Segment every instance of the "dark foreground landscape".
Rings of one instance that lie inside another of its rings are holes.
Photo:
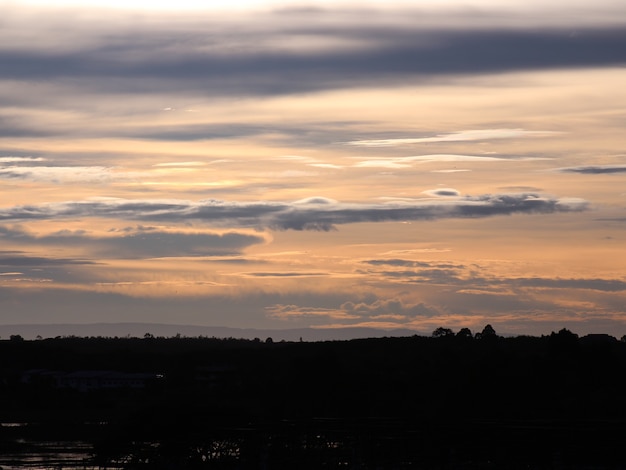
[[[481,335],[438,329],[432,337],[420,336],[320,342],[274,342],[271,338],[252,340],[177,337],[99,338],[64,337],[27,341],[16,335],[0,342],[0,460],[1,468],[222,469],[325,468],[391,469],[410,468],[431,469],[526,468],[613,469],[626,468],[626,343],[606,335],[591,335],[580,338],[566,330],[541,337],[500,338],[487,328]]]

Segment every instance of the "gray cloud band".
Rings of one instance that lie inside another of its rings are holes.
[[[132,93],[201,91],[207,94],[280,94],[347,87],[384,82],[400,82],[428,76],[492,73],[518,70],[610,66],[626,64],[626,31],[622,28],[582,28],[575,36],[562,29],[507,29],[409,28],[396,25],[362,25],[350,28],[308,27],[307,36],[313,45],[331,40],[352,46],[315,48],[302,54],[272,44],[286,44],[290,37],[297,41],[302,33],[280,28],[274,31],[241,31],[229,34],[221,32],[219,41],[199,26],[190,22],[191,35],[188,31],[143,30],[141,41],[135,32],[116,31],[114,44],[105,35],[92,38],[92,45],[79,50],[69,50],[65,47],[50,51],[6,47],[0,50],[0,79],[25,81],[45,79],[95,91]],[[14,42],[9,35],[5,43]]]
[[[565,173],[595,174],[626,173],[626,165],[600,165],[596,166],[586,166],[570,167],[560,168],[556,170]]]
[[[267,228],[279,230],[311,230],[326,231],[334,229],[336,225],[363,222],[412,221],[451,218],[472,218],[523,213],[530,214],[581,211],[587,209],[588,203],[581,199],[549,197],[531,193],[525,194],[492,194],[435,200],[430,199],[373,204],[343,203],[323,198],[314,198],[290,203],[276,202],[232,202],[217,200],[188,201],[182,200],[141,200],[111,199],[76,201],[18,206],[0,210],[0,220],[7,221],[34,220],[47,220],[82,217],[119,218],[128,220],[157,221],[173,223],[195,221],[222,227],[244,227]]]

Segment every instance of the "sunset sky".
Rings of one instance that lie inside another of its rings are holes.
[[[626,1],[566,1],[282,1],[185,2],[97,1],[18,1],[0,2],[0,324],[46,323],[146,322],[256,328],[343,327],[409,328],[425,334],[440,326],[480,330],[488,322],[501,334],[544,334],[566,327],[577,333],[626,334]]]

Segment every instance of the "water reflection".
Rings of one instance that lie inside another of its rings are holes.
[[[57,470],[78,468],[88,470],[99,468],[93,465],[93,446],[89,443],[78,441],[37,441],[22,439],[17,439],[11,442],[4,442],[0,454],[0,468],[4,469]],[[116,470],[116,467],[107,467],[111,470]]]
[[[23,468],[38,470],[82,469],[87,470],[103,469],[112,470],[175,468],[179,469],[224,468],[335,468],[361,466],[374,463],[383,468],[401,456],[400,448],[407,448],[407,436],[391,435],[389,423],[359,426],[338,420],[313,420],[305,422],[285,421],[241,427],[215,427],[191,434],[179,429],[172,429],[171,433],[154,440],[135,440],[116,432],[109,432],[108,426],[100,427],[102,433],[90,442],[78,440],[57,441],[18,437],[16,432],[10,441],[4,440],[0,454],[0,468],[5,470]],[[27,425],[19,432],[23,437],[28,431]],[[410,460],[406,454],[401,457],[405,464]]]

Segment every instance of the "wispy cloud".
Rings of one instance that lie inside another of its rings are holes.
[[[343,166],[335,164],[327,163],[310,163],[307,165],[319,168],[334,169],[340,169],[344,168]]]
[[[368,147],[385,147],[407,145],[426,143],[452,142],[477,141],[482,141],[498,139],[505,139],[535,137],[544,137],[556,135],[559,132],[549,131],[534,131],[522,129],[505,129],[467,130],[433,136],[414,138],[397,138],[365,140],[357,140],[346,142],[348,145]],[[447,158],[459,158],[453,161],[462,161],[463,158],[468,159],[483,158],[487,159],[490,157],[478,157],[458,155],[440,155],[432,157]]]
[[[249,202],[214,200],[189,201],[172,199],[136,200],[113,198],[101,198],[34,205],[26,205],[0,209],[0,220],[9,221],[59,219],[71,217],[94,217],[160,221],[175,223],[195,221],[211,225],[241,227],[262,227],[283,230],[332,230],[335,225],[362,222],[376,222],[412,220],[430,220],[446,218],[473,218],[522,213],[533,214],[580,211],[587,209],[587,201],[573,198],[562,198],[529,193],[525,194],[490,194],[457,198],[449,198],[404,200],[384,203],[344,203],[321,197],[305,199],[289,203],[281,202]]]
[[[554,279],[533,277],[534,278],[522,278],[514,280],[514,284],[523,287],[551,288],[554,289],[584,289],[608,292],[619,292],[626,291],[626,282],[621,280],[612,279],[590,278],[582,278],[568,279],[558,278]]]
[[[423,155],[385,158],[367,159],[354,164],[355,167],[366,168],[377,167],[394,169],[395,168],[408,168],[414,163],[452,162],[484,163],[491,162],[503,162],[549,160],[551,158],[539,157],[526,157],[510,156],[506,157],[467,155],[454,154],[432,154],[428,155]],[[447,170],[448,172],[463,171],[469,170],[455,170]]]
[[[278,304],[267,307],[266,312],[270,317],[285,320],[291,320],[311,318],[320,318],[328,320],[340,320],[354,322],[365,320],[374,320],[381,321],[392,320],[401,324],[415,318],[430,317],[440,314],[438,310],[421,302],[417,303],[412,303],[397,299],[377,299],[372,301],[345,302],[336,308],[319,308],[285,304]]]
[[[168,168],[173,167],[198,167],[207,165],[207,163],[199,161],[189,161],[185,162],[171,162],[154,164],[153,166],[156,167],[164,167]]]
[[[398,258],[392,258],[390,259],[377,259],[362,261],[365,263],[374,266],[388,266],[422,268],[432,268],[434,267],[442,269],[458,269],[465,268],[465,265],[437,262],[418,261]],[[441,252],[447,250],[437,250],[436,252]],[[420,253],[424,253],[423,249]],[[434,251],[426,251],[430,253]]]
[[[110,181],[114,179],[120,179],[124,176],[131,177],[131,175],[116,174],[109,168],[99,166],[87,167],[78,166],[68,167],[55,166],[23,167],[12,166],[10,167],[0,167],[0,178],[9,179],[21,179],[34,181],[58,183],[67,182],[101,182]]]
[[[46,159],[39,157],[33,157],[13,156],[0,156],[0,164],[13,163],[37,163],[45,161]]]
[[[344,320],[356,320],[360,318],[358,315],[352,314],[340,309],[317,307],[307,307],[290,304],[276,304],[265,308],[266,314],[271,318],[283,320],[320,319]]]
[[[522,291],[555,289],[572,290],[589,290],[605,292],[626,292],[626,283],[623,279],[600,278],[593,277],[581,278],[516,277],[483,276],[477,273],[477,266],[435,261],[426,261],[398,258],[381,258],[379,259],[363,260],[362,263],[372,267],[370,273],[411,282],[428,278],[445,282],[450,288],[456,288],[457,293],[480,295],[521,295]],[[375,269],[387,267],[385,271]]]
[[[603,174],[622,173],[626,173],[626,165],[590,165],[588,166],[583,166],[565,167],[556,169],[556,171],[567,173],[594,174]]]
[[[69,258],[51,258],[38,256],[34,256],[12,252],[0,252],[0,266],[5,267],[44,267],[57,266],[80,265],[93,264],[93,262],[89,260]],[[2,275],[17,274],[23,274],[21,273],[5,273]]]
[[[289,278],[310,277],[314,277],[327,276],[329,273],[319,272],[251,272],[249,273],[243,273],[244,276],[252,277],[267,278]]]

